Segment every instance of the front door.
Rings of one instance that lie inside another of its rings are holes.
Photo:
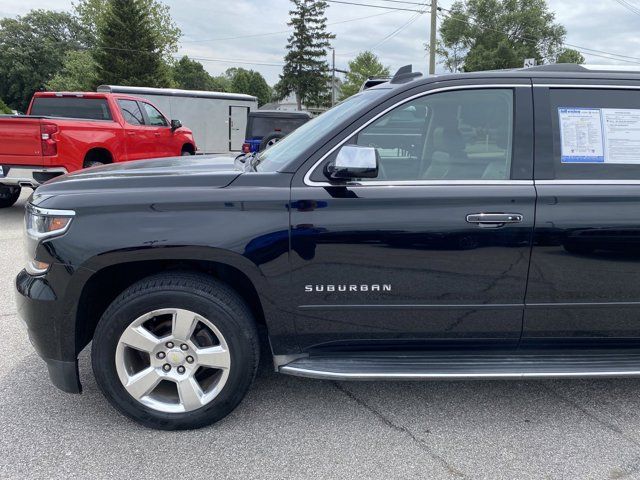
[[[524,344],[543,343],[593,345],[640,342],[640,91],[637,86],[594,85],[595,80],[582,87],[573,85],[545,85],[544,79],[535,87],[536,123],[536,185],[538,196],[535,233],[523,337]]]
[[[154,139],[154,149],[156,156],[160,157],[175,156],[180,155],[182,146],[175,141],[174,133],[168,121],[160,111],[150,104],[145,102],[139,102],[145,115],[145,123]]]
[[[125,122],[124,130],[125,130],[126,157],[118,160],[136,160],[148,158],[155,156],[156,150],[156,138],[154,134],[145,123],[145,117],[137,101],[125,99],[118,99],[118,105]]]
[[[410,99],[368,124],[346,142],[375,147],[380,155],[379,178],[356,181],[341,185],[328,183],[322,168],[335,154],[330,155],[303,181],[293,180],[291,218],[292,301],[296,306],[297,331],[302,348],[362,344],[363,348],[411,348],[442,343],[477,343],[515,345],[521,336],[524,299],[534,219],[535,193],[531,177],[532,161],[531,94],[529,86],[450,90]]]
[[[229,151],[240,151],[244,142],[248,115],[249,107],[235,106],[229,106]]]

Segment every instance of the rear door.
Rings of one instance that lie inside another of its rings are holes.
[[[237,106],[229,106],[229,151],[237,151],[241,150],[245,137],[249,107]]]
[[[536,186],[538,195],[534,246],[532,255],[523,338],[524,343],[621,343],[640,342],[640,88],[632,84],[591,81],[584,85],[538,80],[534,89],[536,125]]]
[[[368,348],[411,347],[443,343],[476,343],[516,345],[520,337],[534,216],[535,194],[532,177],[532,114],[530,83],[496,86],[459,86],[428,91],[401,102],[350,137],[347,142],[376,148],[380,156],[380,177],[341,184],[329,183],[322,170],[335,152],[313,168],[305,179],[293,179],[291,218],[292,301],[297,307],[297,330],[302,348],[333,344],[356,343]],[[501,215],[489,219],[481,214]]]

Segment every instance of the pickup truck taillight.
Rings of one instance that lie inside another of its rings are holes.
[[[57,140],[55,136],[58,132],[58,126],[54,124],[43,123],[41,126],[41,147],[43,156],[53,156],[57,155]]]
[[[251,152],[251,148],[249,143],[244,143],[242,146],[242,152],[246,154]]]

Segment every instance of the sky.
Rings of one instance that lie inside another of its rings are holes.
[[[286,0],[161,0],[168,5],[175,21],[183,32],[179,52],[199,60],[211,74],[217,75],[234,66],[254,69],[262,73],[270,84],[277,82],[284,56],[287,37],[290,2]],[[372,50],[392,72],[405,64],[414,64],[414,71],[428,71],[428,60],[424,48],[429,36],[429,15],[406,11],[394,11],[378,8],[332,3],[327,10],[329,30],[337,36],[332,43],[336,53],[336,68],[346,69],[348,61],[362,50]],[[567,28],[566,43],[578,49],[590,49],[591,53],[583,51],[587,64],[621,64],[640,67],[640,0],[547,0],[550,10],[556,14],[556,20]],[[71,2],[67,0],[1,0],[0,5],[0,17],[23,15],[32,9],[71,10]],[[344,0],[352,2],[391,6],[401,6],[411,9],[420,7],[410,4],[402,5],[382,0]],[[454,0],[439,0],[439,6],[448,8]],[[634,13],[622,5],[625,1],[637,8],[638,13]],[[610,58],[610,54],[627,56],[627,62]],[[407,0],[414,3],[423,0]]]

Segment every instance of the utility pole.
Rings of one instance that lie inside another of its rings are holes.
[[[430,37],[429,60],[429,74],[435,74],[435,68],[436,46],[436,24],[438,7],[437,6],[437,0],[431,0],[430,23]]]
[[[331,93],[331,106],[333,107],[335,104],[335,82],[336,78],[335,57],[335,48],[332,48],[332,72]]]

